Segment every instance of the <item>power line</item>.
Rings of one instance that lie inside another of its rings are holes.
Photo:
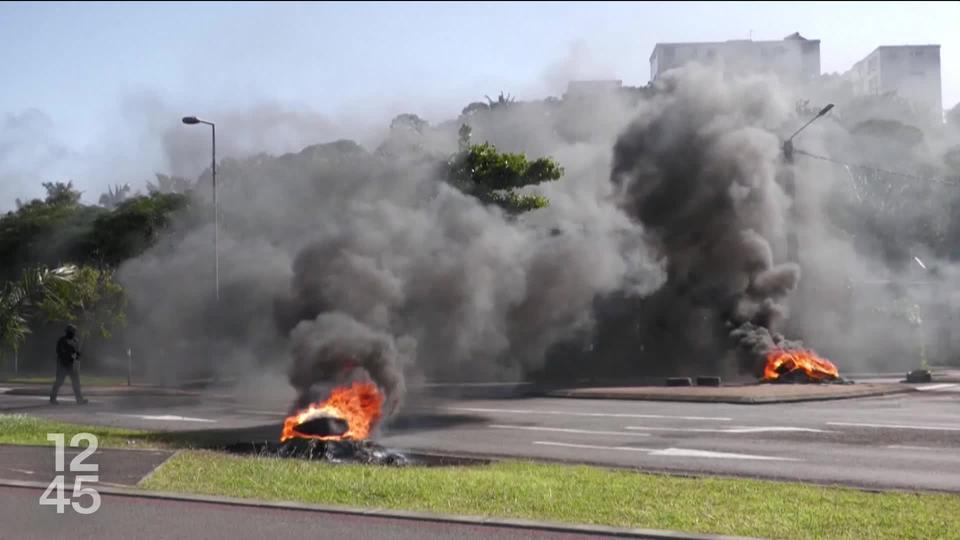
[[[806,156],[811,158],[829,162],[846,167],[852,167],[876,173],[882,173],[920,181],[932,181],[948,185],[960,186],[960,180],[936,177],[922,177],[910,174],[873,167],[850,163],[825,156],[815,154],[798,149],[794,149],[794,153]]]

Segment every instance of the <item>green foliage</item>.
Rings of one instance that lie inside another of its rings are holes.
[[[180,194],[185,194],[192,190],[191,182],[181,177],[159,174],[155,174],[157,182],[147,181],[147,189],[148,193],[152,194],[156,193],[167,194],[175,193]]]
[[[187,196],[182,194],[153,192],[149,195],[136,197],[122,202],[113,211],[98,216],[93,224],[90,238],[93,249],[92,258],[98,262],[113,266],[138,255],[154,243],[160,232],[169,225],[173,214],[187,207],[188,203]]]
[[[506,107],[516,104],[516,98],[508,94],[506,95],[501,91],[496,101],[487,96],[483,96],[488,100],[488,106],[490,109],[494,109],[502,107]]]
[[[172,214],[187,206],[187,196],[173,193],[165,194],[157,192],[124,200],[110,210],[97,206],[87,206],[77,203],[79,193],[68,194],[58,187],[52,187],[46,200],[33,200],[0,218],[0,279],[14,280],[24,268],[32,265],[59,266],[66,263],[103,265],[115,265],[140,253],[154,242],[160,230],[169,224]]]
[[[422,119],[417,115],[409,113],[399,115],[392,120],[390,126],[390,130],[407,130],[421,134],[429,126],[428,122]]]
[[[110,209],[114,208],[122,202],[129,196],[131,189],[127,183],[122,186],[108,186],[108,191],[100,196],[98,202],[100,205]]]
[[[42,184],[47,192],[46,203],[53,204],[75,205],[79,203],[82,193],[73,189],[72,181],[65,183],[59,182],[47,182]]]
[[[851,129],[851,133],[858,135],[864,135],[886,139],[905,146],[910,147],[920,144],[924,139],[924,135],[922,131],[916,127],[893,120],[888,120],[872,118],[859,123]]]
[[[450,180],[453,185],[486,203],[497,205],[511,213],[520,213],[548,206],[550,201],[542,195],[525,195],[518,193],[519,189],[549,181],[558,180],[564,173],[563,168],[550,158],[540,158],[530,162],[524,154],[515,154],[498,152],[496,147],[488,143],[473,145],[468,142],[472,130],[465,123],[460,130],[460,151],[450,161]]]
[[[486,103],[480,102],[472,102],[463,109],[461,113],[464,116],[470,116],[474,114],[487,111],[490,109],[490,105]]]
[[[113,327],[125,325],[125,311],[126,299],[122,286],[116,282],[113,270],[83,266],[74,269],[70,280],[55,283],[51,294],[44,297],[37,307],[45,322],[76,323],[82,341],[94,331],[103,338],[109,338]]]
[[[73,293],[71,292],[78,269],[72,265],[53,269],[39,267],[24,270],[17,280],[4,282],[0,288],[0,347],[0,352],[8,349],[17,350],[30,332],[29,324],[32,319],[45,313],[65,313],[69,310],[67,306]]]
[[[72,184],[46,183],[48,194],[45,200],[36,199],[25,204],[20,204],[16,212],[9,212],[0,219],[0,279],[16,279],[21,270],[27,266],[38,264],[58,267],[62,262],[81,259],[92,248],[88,234],[96,217],[106,211],[102,208],[79,205],[80,192],[72,191]]]
[[[472,133],[472,128],[467,124],[462,124],[458,132],[459,138],[458,143],[458,147],[460,152],[464,152],[468,150]]]
[[[88,266],[81,267],[67,265],[58,268],[32,267],[23,271],[17,280],[4,282],[0,290],[0,351],[19,348],[29,333],[31,323],[40,322],[47,323],[52,322],[73,323],[77,325],[82,340],[94,330],[102,337],[108,338],[112,327],[125,324],[125,297],[123,289],[115,280],[113,270],[103,270]]]

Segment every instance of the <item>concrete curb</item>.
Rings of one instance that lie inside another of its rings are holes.
[[[282,509],[323,513],[344,514],[407,520],[544,531],[551,532],[594,535],[624,538],[639,538],[663,540],[759,540],[754,538],[677,532],[673,531],[648,529],[627,529],[601,526],[565,524],[516,519],[503,519],[380,509],[367,509],[351,507],[319,505],[291,502],[273,502],[254,499],[243,499],[228,497],[192,495],[149,491],[132,488],[105,487],[97,483],[97,491],[103,494],[119,496],[260,508]],[[44,483],[0,479],[0,486],[43,490],[49,487]]]
[[[702,403],[722,403],[751,405],[823,401],[876,397],[914,392],[919,390],[912,387],[903,387],[839,395],[799,396],[774,396],[768,397],[697,395],[647,393],[640,391],[629,393],[605,392],[601,390],[594,392],[584,392],[580,389],[564,390],[555,390],[539,393],[540,397],[575,399],[603,399],[639,401],[697,402]]]

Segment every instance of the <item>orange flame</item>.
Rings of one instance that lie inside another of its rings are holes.
[[[802,371],[810,379],[818,381],[840,378],[837,367],[828,360],[820,357],[812,351],[806,350],[790,350],[778,349],[768,353],[764,371],[763,381],[773,381],[779,379],[782,375],[798,371]]]
[[[336,387],[326,400],[312,404],[285,419],[280,442],[295,438],[314,439],[328,441],[351,440],[362,440],[368,438],[372,429],[381,417],[384,398],[373,382],[355,382],[350,386]],[[349,430],[341,435],[313,435],[300,433],[296,429],[299,425],[318,417],[333,417],[346,421]]]

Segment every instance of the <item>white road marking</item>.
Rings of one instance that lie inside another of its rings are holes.
[[[556,415],[567,416],[590,417],[629,418],[666,419],[695,420],[724,421],[730,421],[733,419],[726,417],[675,416],[644,414],[606,413],[593,413],[561,411],[554,411],[511,409],[479,408],[447,407],[446,410],[468,412],[501,413],[532,415]]]
[[[918,450],[934,450],[933,448],[929,447],[916,446],[900,445],[888,445],[887,448],[892,449]]]
[[[668,448],[664,450],[659,450],[651,453],[651,455],[659,456],[682,457],[693,457],[706,458],[729,459],[759,460],[774,461],[801,461],[793,458],[786,458],[771,456],[716,452],[700,450],[676,448]]]
[[[775,432],[798,432],[821,433],[835,433],[832,431],[810,428],[778,426],[758,427],[742,426],[727,428],[679,428],[657,427],[635,426],[626,426],[625,429],[629,430],[652,431],[667,431],[690,432],[717,433],[752,433]]]
[[[534,441],[532,444],[548,446],[553,446],[588,449],[643,452],[653,456],[706,458],[711,459],[731,459],[777,461],[802,461],[798,459],[757,455],[717,452],[692,449],[676,448],[656,449],[620,446],[607,446],[591,445],[544,441]]]
[[[615,446],[604,446],[583,444],[567,443],[547,441],[534,441],[533,444],[537,445],[565,447],[585,449],[613,450],[647,452],[652,452],[656,449],[635,447]]]
[[[916,386],[917,390],[924,391],[933,391],[940,390],[948,388],[952,388],[958,386],[957,384],[949,383],[945,383],[943,384],[937,384],[922,386]]]
[[[106,415],[119,416],[135,418],[147,420],[164,421],[173,421],[196,422],[214,423],[216,420],[170,415],[146,415],[130,414],[108,413],[100,413]]]
[[[32,475],[36,474],[35,473],[34,471],[22,469],[14,468],[8,468],[8,470],[22,473]]]
[[[616,435],[639,436],[649,436],[649,434],[644,433],[620,431],[611,431],[589,430],[566,428],[559,428],[539,426],[504,425],[496,424],[492,424],[487,427],[498,429],[512,429],[534,431],[539,431],[598,435]]]
[[[827,425],[862,427],[897,429],[931,430],[934,431],[960,431],[960,427],[952,426],[930,426],[914,425],[892,424],[857,423],[839,422],[827,422]]]

